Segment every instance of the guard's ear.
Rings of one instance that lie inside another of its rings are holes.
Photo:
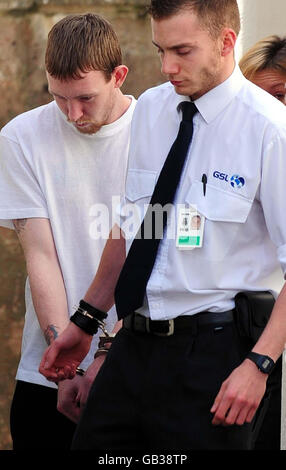
[[[124,82],[128,73],[128,67],[124,65],[116,66],[112,73],[112,75],[114,79],[114,83],[116,88],[120,88]]]
[[[232,29],[228,28],[224,28],[222,31],[221,36],[221,46],[222,44],[221,55],[224,57],[231,53],[233,53],[237,38],[236,34]]]

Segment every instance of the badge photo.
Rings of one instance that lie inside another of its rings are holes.
[[[190,207],[182,207],[179,209],[177,226],[177,230],[176,245],[178,249],[185,250],[190,250],[196,248],[201,248],[203,243],[203,237],[204,229],[205,217],[199,213],[198,213],[197,209],[192,206]]]

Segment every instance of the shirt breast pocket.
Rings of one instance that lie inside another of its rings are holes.
[[[213,261],[221,261],[236,248],[242,239],[246,237],[245,227],[250,210],[252,206],[252,200],[238,194],[227,191],[208,183],[206,187],[205,196],[203,190],[203,185],[200,181],[195,181],[190,188],[185,199],[187,203],[196,207],[199,213],[205,216],[205,220],[204,245],[201,254]]]
[[[126,185],[126,197],[127,201],[134,203],[135,201],[145,199],[145,202],[149,203],[149,202],[154,190],[156,180],[157,172],[151,172],[153,171],[130,169],[127,174]]]
[[[146,212],[152,196],[156,182],[157,172],[155,172],[144,170],[130,169],[127,174],[124,202],[120,207],[121,227],[127,238],[133,238],[136,234],[138,230]]]

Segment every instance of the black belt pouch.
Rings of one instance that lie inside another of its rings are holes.
[[[236,321],[240,335],[250,338],[254,344],[256,343],[263,331],[269,319],[275,302],[273,295],[268,291],[247,291],[243,292],[239,292],[235,297],[235,311]]]

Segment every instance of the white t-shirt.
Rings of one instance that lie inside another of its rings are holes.
[[[286,108],[276,99],[244,78],[237,66],[228,79],[195,101],[198,111],[194,118],[194,134],[178,189],[170,225],[173,230],[166,231],[161,241],[154,267],[147,285],[145,304],[139,311],[155,320],[170,319],[180,315],[191,315],[203,311],[222,312],[234,308],[234,297],[238,291],[257,290],[271,290],[276,297],[284,282],[283,276],[286,272],[286,187],[285,183],[286,167]],[[177,135],[181,118],[180,103],[191,98],[176,94],[170,82],[146,91],[139,99],[132,119],[130,149],[125,194],[125,202],[131,214],[130,204],[136,204],[136,212],[140,217],[126,217],[123,203],[121,228],[127,235],[127,249],[131,246],[132,236],[128,237],[130,224],[135,235],[151,197],[154,187],[170,148]],[[195,206],[200,214],[205,216],[203,247],[190,250],[181,250],[175,245],[179,205],[183,207]],[[206,193],[204,193],[202,177],[205,173],[207,177]]]
[[[0,135],[0,225],[13,229],[12,219],[23,218],[49,218],[67,294],[69,314],[72,315],[95,275],[106,240],[112,224],[113,207],[123,194],[128,154],[131,121],[136,102],[131,96],[131,103],[127,111],[116,121],[102,127],[95,135],[84,135],[78,132],[72,124],[67,122],[66,118],[54,101],[18,116],[3,128]],[[21,357],[16,378],[25,381],[55,387],[38,372],[39,363],[47,346],[34,311],[28,278],[25,291],[26,310]],[[92,362],[94,353],[98,343],[98,334],[94,336],[91,351],[82,364],[84,369]],[[115,308],[108,313],[107,328],[110,333],[116,320]],[[104,230],[105,238],[97,236],[100,228]]]

